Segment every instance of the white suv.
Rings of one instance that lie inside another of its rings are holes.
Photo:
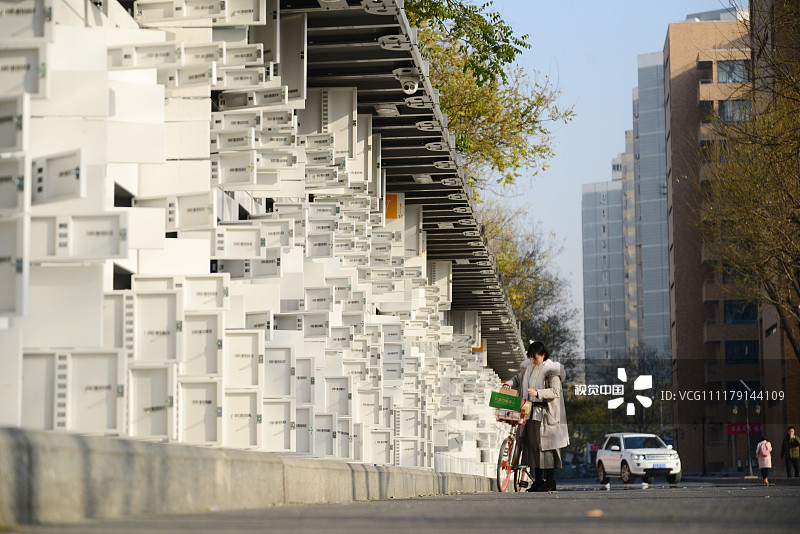
[[[616,433],[606,435],[602,448],[598,451],[596,462],[599,482],[605,484],[609,482],[611,475],[619,476],[625,484],[634,482],[637,476],[641,476],[644,482],[651,484],[656,476],[665,476],[670,484],[677,484],[681,479],[681,463],[678,453],[672,449],[672,445],[667,445],[657,436],[653,434],[635,433]]]

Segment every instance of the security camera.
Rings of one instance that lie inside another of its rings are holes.
[[[419,86],[419,82],[418,78],[410,77],[401,77],[400,80],[404,94],[408,95],[412,95],[416,93]]]

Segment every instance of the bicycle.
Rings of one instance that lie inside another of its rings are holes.
[[[499,492],[505,492],[513,474],[514,482],[514,490],[518,492],[528,487],[531,479],[529,467],[520,463],[522,452],[522,447],[516,436],[516,427],[525,425],[531,411],[518,411],[495,408],[495,414],[497,422],[504,422],[511,425],[511,432],[501,445],[498,457],[497,470],[497,483]]]

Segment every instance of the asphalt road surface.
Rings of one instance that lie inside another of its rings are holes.
[[[157,516],[91,521],[82,524],[58,526],[23,526],[21,531],[39,534],[60,533],[116,533],[297,533],[409,533],[434,532],[438,534],[552,532],[647,532],[692,533],[740,532],[757,533],[797,532],[800,527],[800,486],[763,486],[744,484],[683,483],[673,487],[656,482],[648,487],[638,484],[626,486],[615,480],[608,490],[591,481],[565,482],[554,493],[482,493],[331,505],[299,505],[272,507],[267,509],[174,516]]]

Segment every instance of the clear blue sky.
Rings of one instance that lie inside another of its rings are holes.
[[[555,131],[556,155],[547,171],[537,176],[517,201],[528,206],[541,231],[554,233],[565,249],[556,259],[561,273],[572,281],[573,305],[581,311],[581,329],[583,304],[582,287],[581,184],[611,180],[611,159],[624,150],[624,130],[632,128],[632,90],[637,84],[637,55],[663,50],[668,23],[684,20],[687,14],[728,8],[728,0],[673,0],[665,1],[643,0],[609,0],[602,2],[582,0],[549,1],[537,0],[494,0],[494,7],[518,34],[529,34],[532,48],[525,51],[519,63],[525,68],[548,74],[557,81],[562,92],[561,105],[575,104],[576,119]]]

